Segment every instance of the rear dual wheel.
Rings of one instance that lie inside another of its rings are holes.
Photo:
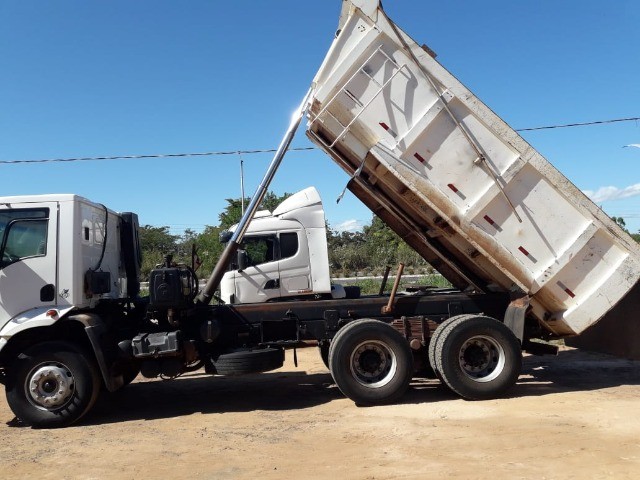
[[[453,322],[458,320],[462,318],[470,318],[477,315],[471,314],[453,316],[439,324],[431,337],[429,342],[428,353],[428,357],[429,365],[434,372],[437,378],[444,383],[441,375],[437,368],[436,361],[436,346],[438,345],[438,341],[441,336],[443,331]]]
[[[430,348],[430,360],[433,346],[434,370],[446,385],[465,399],[474,400],[495,398],[501,396],[516,383],[522,367],[522,354],[519,341],[507,326],[497,320],[489,317],[473,315],[462,315],[448,320],[437,337],[432,340],[433,344]]]

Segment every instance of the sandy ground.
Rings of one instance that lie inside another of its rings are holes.
[[[14,419],[3,397],[0,401],[0,478],[79,479],[187,478],[191,479],[286,478],[383,479],[406,478],[512,479],[521,478],[550,479],[639,478],[640,472],[640,363],[566,349],[557,357],[527,357],[522,377],[508,398],[473,403],[459,399],[434,381],[416,381],[400,405],[360,408],[341,395],[313,347],[299,352],[299,368],[294,368],[290,354],[283,369],[271,373],[234,378],[212,377],[196,373],[171,381],[138,381],[114,395],[103,395],[92,412],[78,426],[57,430],[36,430],[20,426]]]

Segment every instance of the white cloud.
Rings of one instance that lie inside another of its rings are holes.
[[[597,191],[587,190],[582,191],[596,203],[606,202],[605,201],[622,199],[640,195],[640,183],[635,184],[621,189],[613,186],[600,187]]]
[[[363,227],[362,223],[355,219],[350,219],[352,220],[347,220],[341,223],[334,227],[335,230],[339,232],[347,231],[348,232],[352,232],[361,231]]]

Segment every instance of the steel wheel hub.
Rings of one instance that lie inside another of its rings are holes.
[[[492,338],[484,336],[475,336],[465,341],[460,349],[458,357],[460,366],[464,374],[468,377],[479,382],[487,382],[493,380],[503,371],[505,363],[505,355],[504,350],[501,345]]]
[[[28,397],[33,404],[41,408],[50,409],[58,408],[65,405],[70,399],[75,389],[75,383],[74,378],[70,370],[62,364],[55,364],[36,367],[31,376],[28,378],[26,386]]]
[[[354,377],[359,383],[368,387],[378,388],[387,384],[393,377],[397,368],[397,364],[395,355],[391,349],[384,343],[375,341],[369,341],[361,344],[354,350],[351,359],[351,370]]]

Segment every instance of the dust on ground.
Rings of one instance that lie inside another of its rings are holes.
[[[313,347],[298,351],[299,367],[294,367],[290,353],[283,369],[269,373],[239,377],[212,377],[197,372],[172,381],[137,381],[118,393],[102,395],[94,409],[77,426],[55,430],[38,430],[21,426],[14,418],[4,398],[0,399],[0,476],[5,479],[135,479],[151,477],[200,479],[289,478],[381,479],[430,478],[477,479],[514,478],[549,479],[636,479],[640,474],[640,363],[566,348],[558,357],[527,357],[518,383],[507,398],[477,402],[464,401],[433,380],[415,380],[406,396],[397,405],[362,408],[342,396]]]

